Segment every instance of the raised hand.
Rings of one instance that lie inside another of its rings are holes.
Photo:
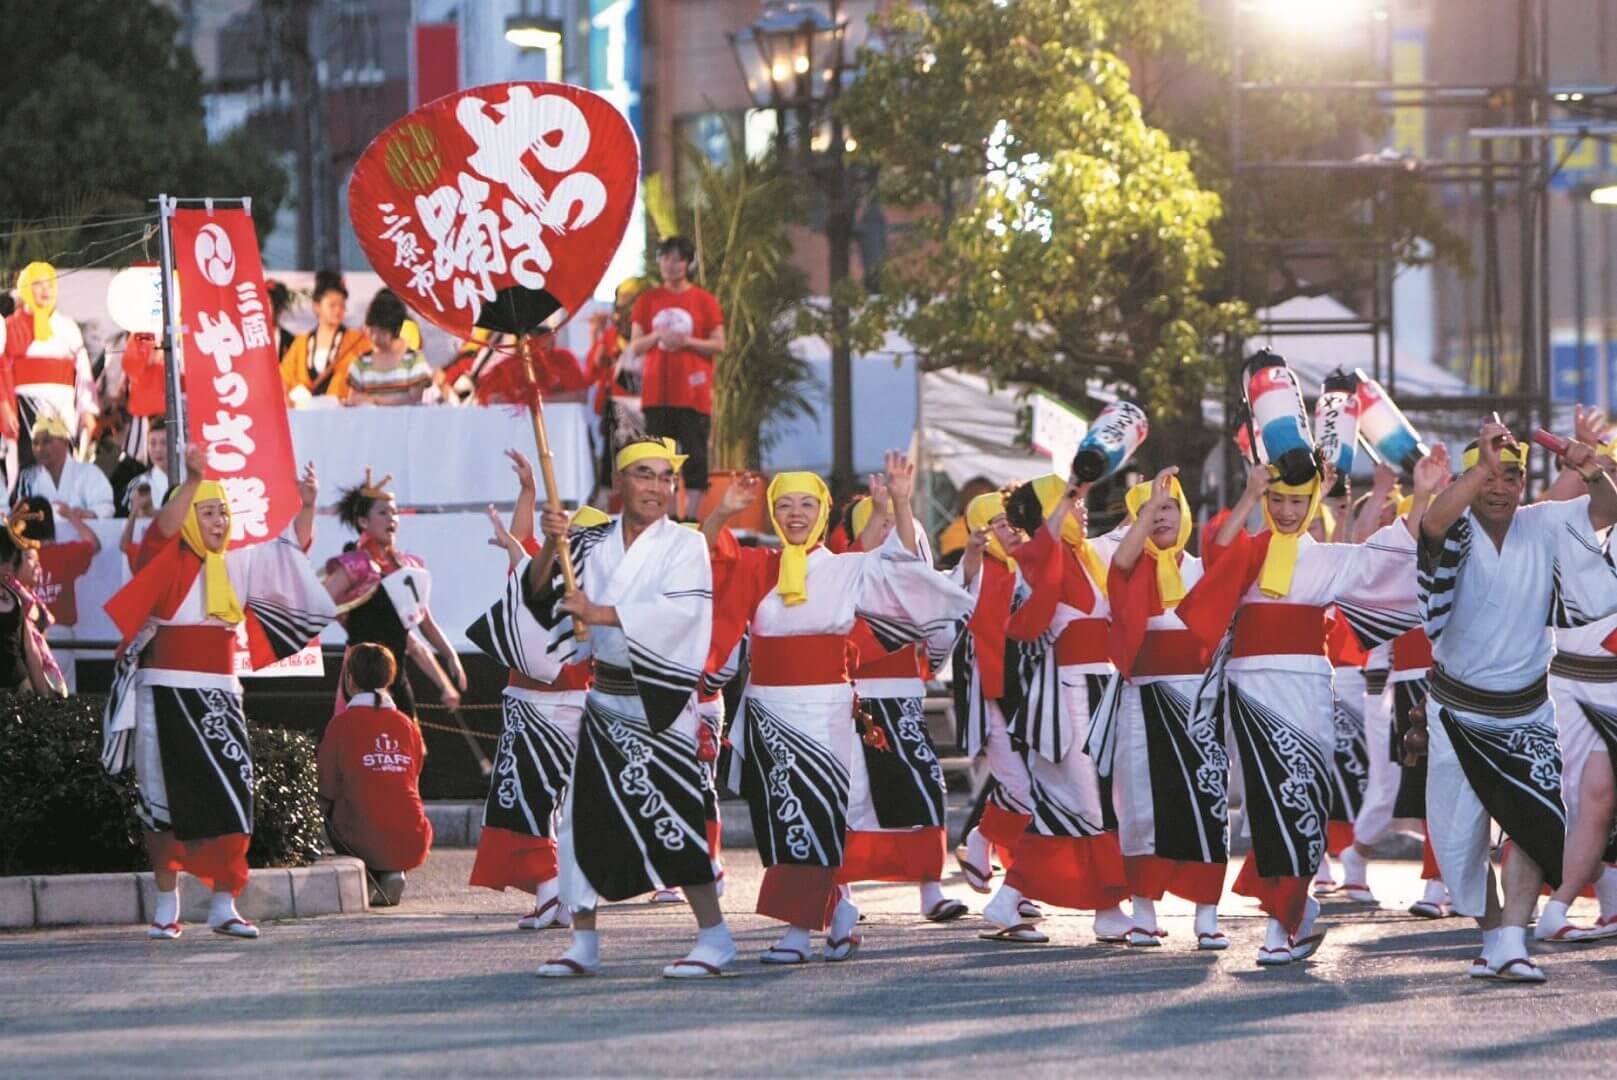
[[[1262,464],[1251,467],[1248,471],[1244,495],[1246,499],[1254,504],[1266,495],[1271,481],[1269,466]]]
[[[207,464],[206,445],[199,443],[193,443],[187,446],[185,454],[185,461],[187,480],[194,479],[199,481],[205,479]]]
[[[1500,421],[1496,413],[1492,418],[1481,425],[1478,438],[1479,463],[1494,471],[1501,469],[1501,453],[1504,448],[1518,446],[1517,442],[1507,426]]]
[[[870,474],[868,478],[868,486],[874,513],[878,515],[887,513],[891,507],[891,497],[884,478],[881,474]]]
[[[1431,453],[1416,463],[1413,473],[1414,494],[1418,503],[1424,498],[1429,498],[1447,486],[1451,479],[1450,462],[1446,446],[1439,442]]]
[[[902,502],[907,504],[912,496],[915,470],[914,463],[902,452],[890,450],[886,453],[884,462],[888,492],[895,503]]]
[[[1170,466],[1161,470],[1153,480],[1151,494],[1146,504],[1142,509],[1142,516],[1146,516],[1147,511],[1154,512],[1177,502],[1173,492],[1173,481],[1179,471],[1178,466]]]
[[[1380,493],[1383,497],[1397,486],[1398,472],[1384,462],[1376,462],[1374,470],[1373,492]]]
[[[302,506],[306,508],[314,507],[317,502],[319,490],[318,478],[314,461],[308,461],[305,466],[300,476],[298,483]]]
[[[568,513],[559,507],[555,507],[547,504],[540,509],[540,525],[541,533],[549,540],[559,542],[565,542],[570,522]]]
[[[506,449],[505,454],[511,462],[513,470],[519,481],[520,489],[525,492],[535,491],[535,479],[532,465],[529,461],[520,451],[513,449]]]
[[[760,476],[752,473],[744,473],[735,478],[721,495],[718,509],[720,514],[726,518],[742,513],[754,505],[760,496],[762,485]]]
[[[509,551],[514,546],[521,547],[508,530],[502,515],[496,506],[489,504],[486,510],[492,528],[493,536],[488,542],[490,546],[501,548]]]
[[[1574,428],[1576,440],[1597,447],[1602,444],[1611,426],[1606,414],[1600,409],[1593,407],[1586,409],[1580,405],[1574,405]]]

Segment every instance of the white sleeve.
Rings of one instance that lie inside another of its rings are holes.
[[[890,543],[862,556],[855,608],[884,647],[892,651],[907,643],[925,641],[935,667],[951,651],[975,606],[975,595],[959,587],[950,577],[934,570],[922,555],[909,553],[901,544]]]
[[[1335,557],[1336,567],[1329,595],[1366,649],[1390,640],[1420,624],[1421,614],[1417,595],[1416,544],[1402,519],[1378,530],[1362,544],[1321,545]]]
[[[86,465],[82,484],[81,495],[85,509],[101,519],[110,519],[116,517],[116,509],[111,485],[105,473],[99,468],[93,465]]]

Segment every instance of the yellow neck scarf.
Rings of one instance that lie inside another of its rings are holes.
[[[829,516],[831,493],[817,474],[809,472],[782,472],[775,476],[768,487],[766,496],[771,524],[783,545],[779,575],[776,591],[788,607],[800,605],[807,600],[806,577],[808,551],[822,540]],[[774,504],[780,497],[797,494],[810,495],[819,500],[818,518],[803,544],[790,543],[775,515]]]
[[[1171,481],[1171,491],[1179,504],[1180,514],[1180,525],[1175,541],[1167,548],[1159,548],[1148,534],[1145,546],[1146,553],[1154,561],[1160,601],[1165,609],[1178,604],[1184,597],[1186,592],[1178,558],[1187,545],[1193,529],[1191,509],[1176,476]],[[1126,493],[1125,503],[1130,514],[1137,517],[1152,494],[1153,482],[1147,481],[1133,487]]]
[[[1270,480],[1269,491],[1287,495],[1305,495],[1311,498],[1305,516],[1294,533],[1284,534],[1279,531],[1270,513],[1267,497],[1263,499],[1262,514],[1271,534],[1267,552],[1259,577],[1260,591],[1266,596],[1273,598],[1283,597],[1289,594],[1295,570],[1301,536],[1306,534],[1321,505],[1322,487],[1318,474],[1304,485],[1285,484],[1275,477]]]
[[[55,280],[57,276],[55,268],[48,263],[37,261],[29,264],[20,272],[17,283],[20,302],[25,309],[33,315],[35,340],[44,341],[51,339],[50,319],[56,304],[44,307],[36,306],[32,293],[32,284],[44,280]]]
[[[1088,541],[1079,523],[1069,516],[1062,522],[1061,538],[1072,550],[1089,575],[1100,594],[1105,597],[1108,572],[1106,564]],[[1053,513],[1068,487],[1068,480],[1054,474],[1048,474],[1031,481],[1046,520]]]
[[[245,615],[229,578],[223,552],[210,549],[205,545],[197,512],[198,504],[212,500],[223,502],[227,526],[227,548],[228,544],[230,517],[228,499],[222,486],[215,481],[204,481],[199,485],[181,529],[182,540],[191,551],[203,560],[205,614],[233,625],[240,623]]]
[[[977,496],[968,504],[965,516],[966,524],[971,532],[988,527],[995,518],[1003,516],[1005,512],[1004,494],[996,491]],[[998,536],[990,529],[986,553],[1012,570],[1017,566],[1005,550]]]

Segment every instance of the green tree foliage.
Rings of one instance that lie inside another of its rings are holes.
[[[1197,462],[1217,438],[1201,423],[1201,400],[1219,372],[1223,336],[1244,326],[1244,305],[1208,297],[1221,256],[1214,230],[1222,212],[1220,198],[1200,185],[1188,154],[1146,121],[1105,17],[1110,5],[1087,0],[1021,0],[1006,4],[940,0],[894,7],[878,21],[886,48],[866,55],[864,73],[842,99],[843,117],[859,142],[858,158],[880,168],[880,193],[886,205],[919,210],[906,242],[883,268],[883,291],[860,313],[863,326],[896,325],[918,346],[929,366],[964,365],[1004,379],[1030,380],[1072,400],[1081,399],[1086,379],[1097,377],[1142,398],[1158,432],[1148,446],[1159,460]],[[1165,36],[1171,29],[1136,12],[1131,26],[1139,34]]]
[[[266,233],[287,190],[287,178],[269,151],[243,134],[211,145],[205,135],[201,78],[194,60],[179,42],[179,23],[172,11],[149,0],[81,0],[62,7],[0,0],[0,40],[5,42],[7,60],[0,73],[0,205],[7,220],[54,223],[67,199],[93,200],[102,217],[144,212],[147,200],[162,192],[190,195],[250,195],[260,234]]]

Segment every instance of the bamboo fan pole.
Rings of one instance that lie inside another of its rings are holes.
[[[558,494],[558,487],[554,471],[552,453],[543,417],[542,398],[537,389],[539,383],[528,334],[517,334],[518,348],[528,384],[534,388],[531,415],[542,478],[544,482],[547,506],[556,509],[564,509]],[[564,537],[558,545],[558,553],[565,585],[568,591],[577,590],[577,583],[571,556],[570,545]],[[581,620],[574,619],[575,636],[580,642],[588,639],[587,626]]]

